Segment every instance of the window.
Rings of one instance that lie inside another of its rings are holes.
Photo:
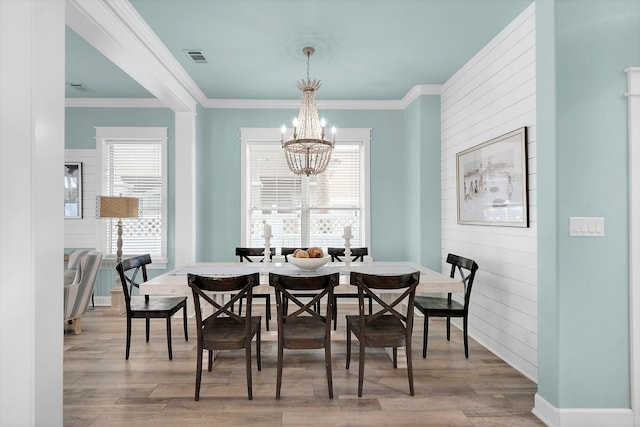
[[[96,140],[98,145],[100,170],[99,195],[135,197],[139,199],[139,218],[122,219],[123,225],[122,247],[124,257],[149,253],[157,268],[162,268],[167,262],[167,187],[166,183],[167,145],[166,128],[120,128],[98,127],[96,131]],[[97,221],[99,226],[98,240],[104,254],[115,254],[117,245],[117,219],[102,219]]]
[[[341,129],[327,170],[322,174],[308,177],[296,175],[289,171],[281,146],[279,129],[241,129],[241,138],[243,145],[242,173],[243,179],[242,221],[243,231],[242,240],[246,246],[264,246],[263,230],[265,222],[271,225],[273,237],[270,242],[273,247],[344,246],[344,227],[350,224],[354,238],[350,241],[353,247],[368,245],[368,226],[369,222],[368,197],[369,129]]]

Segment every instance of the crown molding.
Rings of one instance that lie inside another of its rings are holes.
[[[208,99],[203,108],[238,109],[294,109],[296,110],[300,108],[300,100],[272,100],[246,99]],[[318,108],[325,110],[329,109],[342,110],[364,110],[369,109],[378,110],[403,109],[400,101],[355,100],[325,100],[321,101],[316,101]]]
[[[442,84],[426,84],[422,85],[417,85],[411,88],[403,98],[400,102],[402,106],[402,109],[405,109],[412,104],[415,100],[421,96],[440,96],[442,88]]]
[[[404,110],[420,96],[440,96],[441,85],[416,85],[400,100],[329,100],[317,101],[318,108],[324,110]],[[148,98],[66,98],[66,107],[75,108],[101,108],[170,108],[160,100]],[[272,100],[250,99],[211,99],[205,98],[200,104],[205,108],[216,109],[290,109],[295,110],[300,108],[300,100]]]
[[[71,108],[169,108],[159,100],[155,98],[65,98],[65,106]]]

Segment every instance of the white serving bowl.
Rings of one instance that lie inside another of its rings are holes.
[[[320,258],[297,258],[292,256],[288,256],[288,261],[292,264],[301,269],[306,270],[315,270],[329,262],[331,256],[327,256]]]

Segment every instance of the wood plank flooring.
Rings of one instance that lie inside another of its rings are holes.
[[[334,426],[545,426],[531,413],[536,385],[470,338],[470,358],[465,360],[461,332],[452,327],[452,342],[446,342],[444,321],[431,321],[428,359],[421,358],[422,318],[417,319],[413,339],[415,396],[409,396],[406,369],[393,369],[389,355],[382,349],[367,349],[363,398],[357,398],[358,367],[356,339],[350,370],[345,370],[345,341],[332,342],[334,400],[328,399],[323,350],[286,351],[281,401],[275,401],[276,363],[276,341],[262,342],[262,371],[258,372],[253,359],[253,400],[247,400],[243,351],[224,352],[215,360],[212,372],[203,371],[200,402],[194,401],[196,347],[195,320],[189,319],[189,342],[183,340],[181,317],[173,319],[173,361],[168,361],[164,319],[151,320],[151,342],[145,343],[143,320],[134,318],[130,360],[124,361],[126,317],[112,314],[107,307],[95,307],[82,318],[82,335],[74,335],[73,326],[65,325],[64,362],[64,426],[73,426]],[[344,330],[344,304],[340,309],[338,329]]]

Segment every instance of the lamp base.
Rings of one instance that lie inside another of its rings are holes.
[[[121,287],[120,280],[118,276],[116,279],[116,286],[110,290],[111,296],[111,311],[118,314],[123,315],[126,313],[123,291]]]

